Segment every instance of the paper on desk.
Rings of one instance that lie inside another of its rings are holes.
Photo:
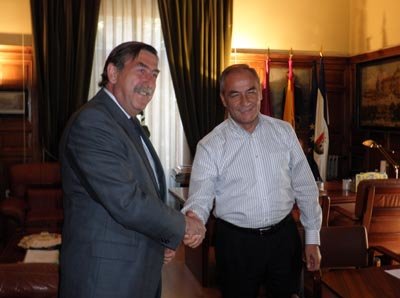
[[[390,270],[386,270],[384,271],[390,274],[395,277],[400,279],[400,269],[388,269]]]
[[[28,249],[27,251],[24,259],[24,263],[58,263],[59,259],[59,251],[57,250],[34,250]]]

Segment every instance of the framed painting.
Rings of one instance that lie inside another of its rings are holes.
[[[379,129],[400,129],[400,56],[393,57],[361,63],[357,65],[356,80],[357,111],[358,117],[358,125],[360,128]]]
[[[26,105],[26,101],[25,99],[26,95],[24,91],[20,90],[17,91],[13,90],[12,91],[8,90],[7,91],[1,90],[0,93],[0,114],[14,115],[25,114]]]

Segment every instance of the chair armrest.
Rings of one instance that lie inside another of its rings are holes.
[[[339,206],[331,206],[330,209],[331,212],[336,212],[343,216],[348,218],[349,219],[354,221],[358,221],[360,219],[353,214],[347,210]]]
[[[370,248],[369,246],[368,252],[369,264],[372,265],[376,254],[382,255],[386,257],[390,260],[395,261],[400,263],[400,255],[382,246],[371,246]]]
[[[9,218],[16,220],[20,224],[24,223],[27,209],[28,209],[28,205],[24,199],[13,198],[10,198],[0,201],[0,214],[1,214],[6,217]]]

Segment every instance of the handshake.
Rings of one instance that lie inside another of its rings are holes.
[[[189,210],[189,211],[186,212],[185,217],[186,226],[185,227],[185,235],[183,241],[184,244],[192,248],[194,248],[200,245],[205,237],[206,229],[203,223],[197,215],[193,212]]]
[[[205,236],[206,229],[204,225],[200,219],[195,213],[191,211],[187,211],[185,215],[185,233],[183,241],[184,244],[192,248],[195,248],[201,244]],[[168,264],[175,256],[176,252],[173,250],[165,247],[164,254],[164,264]]]

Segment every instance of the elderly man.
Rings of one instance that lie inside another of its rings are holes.
[[[182,212],[193,212],[205,223],[214,204],[214,214],[217,219],[216,228],[216,252],[217,270],[224,298],[234,298],[257,297],[260,284],[265,284],[269,297],[296,297],[300,291],[302,260],[302,246],[295,222],[291,216],[291,211],[296,201],[301,213],[301,221],[305,229],[305,254],[309,270],[317,270],[320,264],[319,239],[319,232],[321,224],[321,209],[318,202],[318,191],[312,172],[294,131],[289,123],[260,114],[261,91],[259,78],[255,70],[244,64],[230,66],[223,71],[220,80],[220,97],[229,114],[228,118],[199,142],[193,164],[188,199]]]

